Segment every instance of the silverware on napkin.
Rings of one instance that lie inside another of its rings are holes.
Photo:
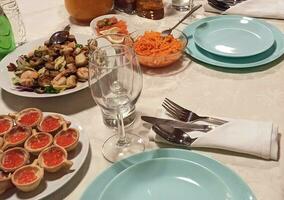
[[[177,128],[181,129],[185,131],[198,131],[207,132],[213,129],[215,127],[211,125],[198,124],[194,124],[186,122],[178,121],[169,119],[165,119],[153,117],[147,116],[141,116],[141,118],[142,120],[152,124],[155,125],[165,125],[173,127],[173,128]]]
[[[188,134],[182,130],[178,128],[174,128],[171,126],[164,124],[157,124],[152,127],[152,128],[155,132],[157,134],[168,142],[180,145],[190,146],[197,138],[193,138]]]

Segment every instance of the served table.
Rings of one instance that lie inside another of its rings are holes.
[[[144,85],[142,94],[137,104],[138,115],[155,115],[165,97],[173,99],[182,105],[186,105],[199,114],[258,120],[272,121],[279,125],[279,133],[284,132],[284,62],[283,57],[268,66],[248,70],[234,71],[206,67],[185,57],[177,66],[158,70],[144,69]],[[94,178],[111,164],[102,157],[101,147],[106,138],[113,134],[113,130],[109,129],[103,124],[100,109],[94,103],[89,90],[84,90],[73,94],[55,98],[39,99],[26,98],[13,95],[1,90],[1,101],[0,106],[1,114],[20,110],[27,107],[37,107],[47,112],[56,112],[71,116],[80,120],[90,139],[91,150],[85,163],[79,174],[68,184],[47,199],[79,199],[86,188]],[[259,200],[271,199],[276,200],[284,200],[284,149],[280,148],[280,158],[277,162],[264,160],[222,151],[197,151],[219,161],[233,170],[243,178],[251,188]],[[43,37],[63,28],[66,24],[70,23],[68,14],[64,6],[64,1],[52,0],[46,2],[33,0],[28,1],[18,0],[19,5],[26,28],[28,41]],[[138,116],[135,124],[127,130],[145,137],[148,149],[159,148],[157,144],[148,140],[147,135],[150,127],[142,123]],[[173,24],[185,13],[178,13],[169,9],[165,18],[158,23],[160,26]],[[153,26],[157,25],[155,21],[148,20],[131,15],[130,20],[137,26]],[[90,27],[71,24],[71,32],[76,33],[92,34]],[[267,20],[279,28],[284,32],[284,20]],[[200,18],[208,14],[201,12],[195,17]],[[283,136],[280,143],[284,142]]]

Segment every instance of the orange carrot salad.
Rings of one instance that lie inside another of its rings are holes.
[[[134,47],[135,51],[138,55],[145,56],[162,56],[167,55],[178,52],[181,50],[182,46],[182,42],[178,39],[174,38],[172,35],[164,36],[159,32],[149,31],[151,32],[145,32],[143,36],[138,37],[134,44]]]

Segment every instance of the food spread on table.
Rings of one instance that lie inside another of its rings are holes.
[[[74,35],[69,35],[67,40],[62,44],[50,44],[49,39],[45,43],[29,53],[25,55],[20,55],[15,63],[10,63],[7,67],[9,72],[14,72],[15,76],[11,79],[13,83],[18,91],[29,91],[39,93],[58,93],[71,88],[77,87],[78,82],[86,82],[88,78],[88,61],[89,45],[78,44]]]
[[[247,68],[266,64],[279,58],[283,53],[283,35],[276,27],[249,17],[237,16],[226,16],[210,17],[198,20],[190,24],[177,36],[173,34],[165,35],[160,32],[151,30],[146,31],[137,37],[132,36],[133,32],[125,20],[115,16],[111,17],[102,16],[93,27],[98,36],[103,36],[113,44],[126,44],[125,37],[118,36],[104,36],[109,34],[124,34],[131,37],[131,46],[141,66],[158,68],[170,65],[180,59],[184,51],[190,56],[202,62],[219,67],[232,68]],[[69,173],[68,169],[73,165],[74,151],[79,145],[80,131],[69,126],[72,124],[59,114],[45,114],[37,108],[29,108],[18,112],[0,116],[0,195],[12,187],[24,192],[34,191],[41,193],[38,187],[45,181],[51,181],[46,178],[52,172],[64,177]],[[19,55],[18,59],[9,64],[6,69],[14,75],[12,79],[14,91],[27,91],[41,94],[59,93],[79,86],[79,82],[86,82],[89,77],[89,54],[92,50],[90,41],[85,45],[77,43],[75,35],[69,35],[66,41],[62,44],[51,44],[51,39],[25,55]],[[90,185],[89,190],[95,191],[97,196],[103,197],[102,193],[120,178],[120,170],[131,170],[130,166],[135,165],[139,167],[139,163],[149,157],[153,162],[167,163],[169,159],[157,159],[161,157],[170,158],[174,157],[189,158],[188,162],[172,161],[176,173],[184,172],[175,167],[177,162],[190,165],[188,169],[184,170],[190,178],[195,174],[199,177],[206,177],[207,182],[203,183],[204,178],[196,184],[208,186],[208,183],[217,183],[208,178],[208,169],[203,176],[197,173],[193,173],[191,169],[196,170],[206,168],[214,171],[214,180],[216,174],[221,177],[222,187],[216,188],[208,195],[217,195],[224,189],[224,196],[233,194],[233,197],[243,194],[247,197],[235,199],[255,199],[253,194],[247,185],[235,175],[229,181],[227,174],[232,172],[221,166],[216,165],[215,161],[208,158],[172,149],[164,151],[156,150],[132,157],[131,165],[121,167],[117,164],[111,167],[93,182],[98,186]],[[154,19],[164,18],[164,7],[159,0],[160,8],[153,11],[143,9],[146,5],[150,5],[153,1],[137,1],[137,13],[141,16]],[[253,23],[259,23],[271,36],[271,46],[260,45],[257,52],[256,47],[250,48],[249,34],[253,34],[262,41],[254,44],[258,45],[268,41],[268,37],[258,37],[261,29],[251,29]],[[239,27],[246,26],[242,34],[231,28],[237,27],[228,22],[233,19],[237,22]],[[240,40],[247,38],[249,42],[244,42],[240,47],[240,43],[230,39],[234,34]],[[96,58],[104,64],[108,62],[103,55]],[[231,142],[226,142],[229,151],[237,151],[238,149],[228,145]],[[242,188],[244,192],[231,192],[231,188]],[[135,184],[140,183],[138,177],[131,176]],[[180,135],[190,138],[189,134],[181,130]],[[156,131],[156,133],[166,140],[165,134]],[[171,140],[167,140],[177,145],[181,140]],[[118,90],[120,86],[114,83],[113,90]],[[170,123],[169,127],[175,131],[179,130]],[[239,152],[258,156],[250,151]],[[199,197],[210,190],[200,191]],[[241,53],[232,52],[237,48],[241,49]],[[230,43],[225,45],[222,44],[227,38]],[[178,137],[177,131],[169,136]],[[182,179],[187,178],[183,173],[180,180],[184,183]],[[176,114],[171,107],[169,114]],[[153,173],[153,168],[149,168],[149,173]],[[215,37],[212,32],[217,34],[219,41]],[[216,145],[210,138],[214,149]],[[187,142],[186,146],[195,147]],[[120,195],[120,183],[117,190]],[[219,54],[228,50],[227,54]],[[203,135],[211,135],[205,131]],[[268,142],[269,146],[273,146],[272,142]],[[249,54],[242,51],[250,50]],[[271,136],[273,142],[277,139]],[[150,166],[148,162],[142,165]],[[194,158],[197,165],[193,165]],[[175,191],[178,195],[183,193]],[[188,117],[185,123],[190,121]],[[214,26],[213,20],[217,21]],[[142,171],[147,168],[141,167]],[[215,175],[214,169],[218,170]],[[222,184],[227,183],[225,188]],[[155,137],[155,142],[159,142]],[[228,186],[232,181],[232,186]],[[161,189],[160,185],[156,189]],[[141,187],[137,192],[141,192]],[[143,191],[143,195],[148,193]],[[163,184],[165,179],[162,182],[158,184]],[[200,39],[198,43],[198,35]],[[168,165],[158,164],[162,166]]]
[[[22,191],[27,192],[35,190],[40,184],[41,180],[44,180],[44,171],[51,173],[59,173],[63,176],[73,164],[71,160],[69,160],[67,152],[72,152],[77,146],[80,135],[78,130],[70,127],[71,123],[58,114],[44,115],[41,110],[34,108],[28,108],[16,113],[11,113],[7,115],[2,115],[0,123],[2,128],[0,139],[4,141],[0,146],[1,150],[0,159],[0,194],[13,185]],[[10,124],[12,124],[12,128],[10,128]]]

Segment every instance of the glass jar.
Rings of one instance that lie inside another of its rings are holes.
[[[11,26],[12,34],[14,38],[16,46],[22,45],[22,44],[26,42],[26,33],[24,24],[22,20],[20,12],[17,4],[15,0],[0,0],[0,6],[2,7],[3,11],[7,17]]]
[[[11,26],[8,19],[4,13],[0,5],[0,28],[1,26],[0,33],[0,60],[5,57],[5,56],[15,48],[15,44],[13,35]]]
[[[65,0],[65,6],[67,10],[71,17],[75,19],[77,22],[88,23],[94,18],[103,15],[110,13],[110,12],[113,8],[113,0]]]
[[[161,19],[164,17],[164,8],[163,1],[161,0],[137,0],[136,9],[137,11],[137,15],[143,17],[150,19],[156,20]]]
[[[134,14],[135,13],[136,5],[136,0],[115,0],[115,8],[120,11],[130,14]]]

